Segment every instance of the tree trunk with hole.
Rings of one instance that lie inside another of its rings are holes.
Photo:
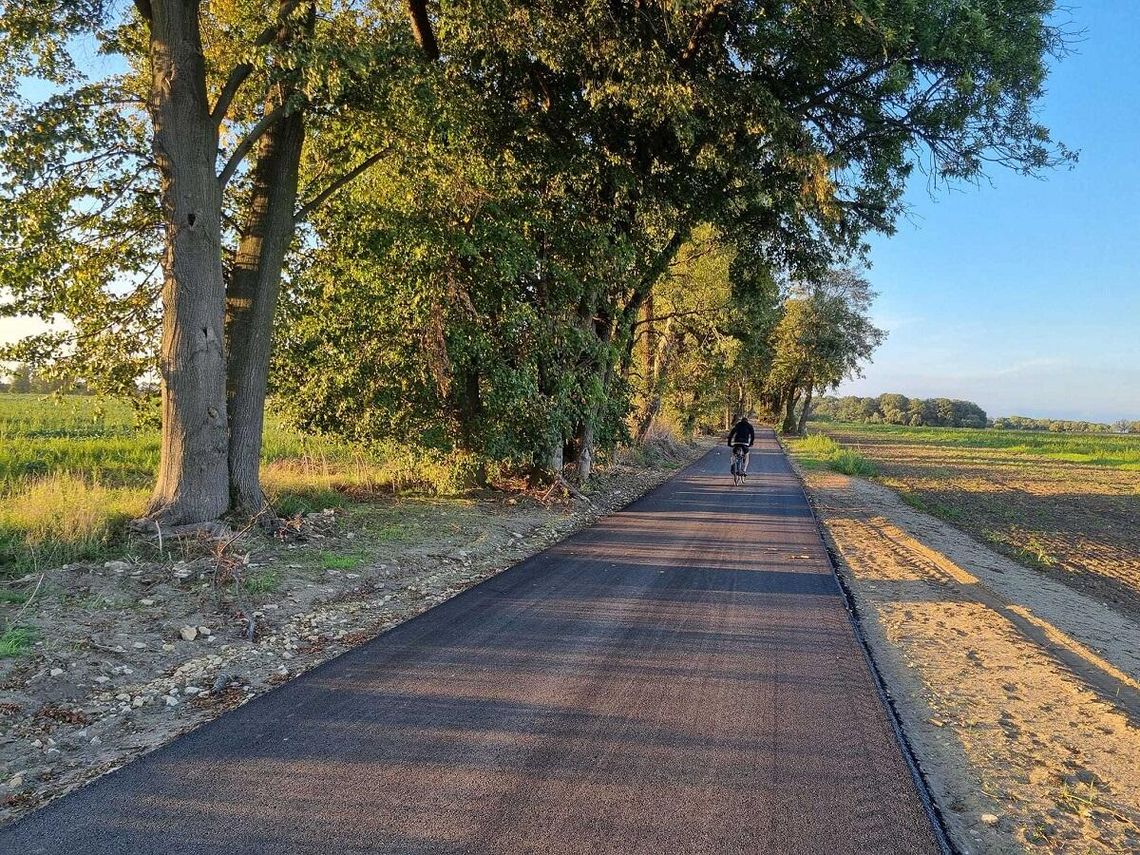
[[[228,430],[224,341],[225,288],[221,248],[221,192],[215,172],[218,142],[217,129],[210,115],[198,17],[198,2],[153,2],[150,7],[151,115],[153,126],[153,150],[161,181],[161,199],[165,228],[162,301],[164,317],[160,358],[162,413],[162,440],[157,484],[146,513],[153,519],[172,525],[212,520],[229,508],[229,482],[227,466]]]

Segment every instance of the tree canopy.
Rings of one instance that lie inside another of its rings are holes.
[[[61,329],[9,347],[7,357],[52,366],[107,392],[130,393],[150,374],[162,379],[164,457],[150,514],[171,523],[200,521],[230,509],[256,514],[263,501],[256,474],[265,395],[270,384],[299,423],[366,441],[395,437],[465,451],[478,464],[494,461],[558,470],[570,461],[587,478],[595,453],[668,411],[690,425],[722,407],[783,388],[822,389],[863,360],[877,341],[873,327],[849,328],[866,306],[834,322],[802,380],[773,330],[798,326],[822,305],[794,296],[777,312],[779,281],[824,284],[861,258],[869,231],[891,232],[908,176],[918,166],[935,182],[977,179],[991,164],[1034,173],[1073,159],[1034,118],[1050,59],[1066,51],[1050,0],[846,0],[793,3],[735,0],[659,4],[554,0],[394,4],[360,0],[136,1],[0,3],[0,312],[64,319]]]

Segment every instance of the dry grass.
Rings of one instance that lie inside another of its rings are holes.
[[[17,574],[47,565],[99,557],[116,548],[124,530],[123,521],[143,513],[158,461],[159,447],[157,427],[138,420],[129,405],[76,396],[57,399],[33,395],[5,394],[0,396],[0,576]],[[340,506],[349,501],[411,489],[440,494],[453,493],[470,477],[471,461],[396,448],[362,449],[321,437],[304,436],[270,415],[267,421],[263,455],[264,488],[280,512],[290,514]]]
[[[829,425],[823,428],[830,439],[863,455],[876,466],[881,482],[898,491],[907,504],[950,522],[1018,561],[1132,615],[1140,615],[1140,475],[1132,462],[1140,451],[1140,437],[1016,436],[1027,432],[944,429],[895,429],[881,426]]]
[[[6,496],[0,504],[0,557],[4,557],[5,541],[14,564],[20,566],[49,564],[98,555],[111,544],[124,521],[142,514],[148,494],[146,489],[129,487],[109,488],[65,472],[30,480]]]

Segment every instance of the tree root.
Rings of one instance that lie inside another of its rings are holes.
[[[553,483],[536,499],[543,504],[548,502],[555,491],[560,488],[569,496],[587,505],[592,509],[596,510],[597,506],[595,502],[584,494],[560,473],[555,473]]]
[[[228,525],[218,520],[165,527],[155,520],[147,518],[131,520],[129,526],[132,531],[152,538],[160,543],[165,539],[182,540],[188,539],[205,540],[222,540],[233,537],[234,532]]]

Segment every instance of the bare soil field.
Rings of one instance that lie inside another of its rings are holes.
[[[926,429],[919,431],[857,426],[822,426],[823,432],[844,446],[857,450],[874,464],[880,482],[896,490],[909,505],[943,519],[1047,577],[1067,585],[1134,618],[1140,618],[1140,471],[1131,463],[1115,464],[1115,459],[1095,463],[1095,454],[1066,455],[1015,447],[985,447],[981,442],[1012,439],[1003,432]],[[1105,437],[1116,443],[1131,441],[1140,449],[1140,438]]]
[[[113,560],[79,561],[38,571],[4,582],[0,625],[27,629],[26,648],[0,659],[0,824],[5,823],[171,739],[462,591],[620,507],[672,475],[680,465],[709,449],[705,443],[678,450],[670,463],[653,467],[613,464],[591,481],[589,502],[504,493],[475,499],[410,497],[350,505],[306,515],[288,544],[258,536],[242,536],[220,551],[189,543],[166,561],[130,553]]]
[[[871,481],[814,468],[802,470],[875,659],[953,840],[963,853],[1049,853],[1113,855],[1140,851],[1140,626],[1123,595],[1134,589],[1124,586],[1112,609],[1084,591],[1106,591],[1086,581],[1096,570],[1041,573],[994,551],[968,534],[904,502],[897,493]],[[966,512],[981,494],[983,508],[969,517],[972,529],[1001,521],[995,478],[1030,497],[1049,490],[1040,471],[1017,463],[1002,472],[997,462],[969,464],[969,475],[961,474],[962,460],[914,449],[871,446],[867,452],[884,462],[887,483],[900,483]],[[1095,531],[1121,553],[1135,535],[1100,525]],[[953,462],[958,495],[929,470]],[[1111,492],[1102,506],[1111,510],[1129,482],[1108,477]],[[1072,529],[1042,520],[1039,529],[1066,531],[1068,545],[1080,542]],[[1064,508],[1077,494],[1061,485],[1053,490]],[[1045,517],[1049,503],[1042,497],[1023,500]]]

